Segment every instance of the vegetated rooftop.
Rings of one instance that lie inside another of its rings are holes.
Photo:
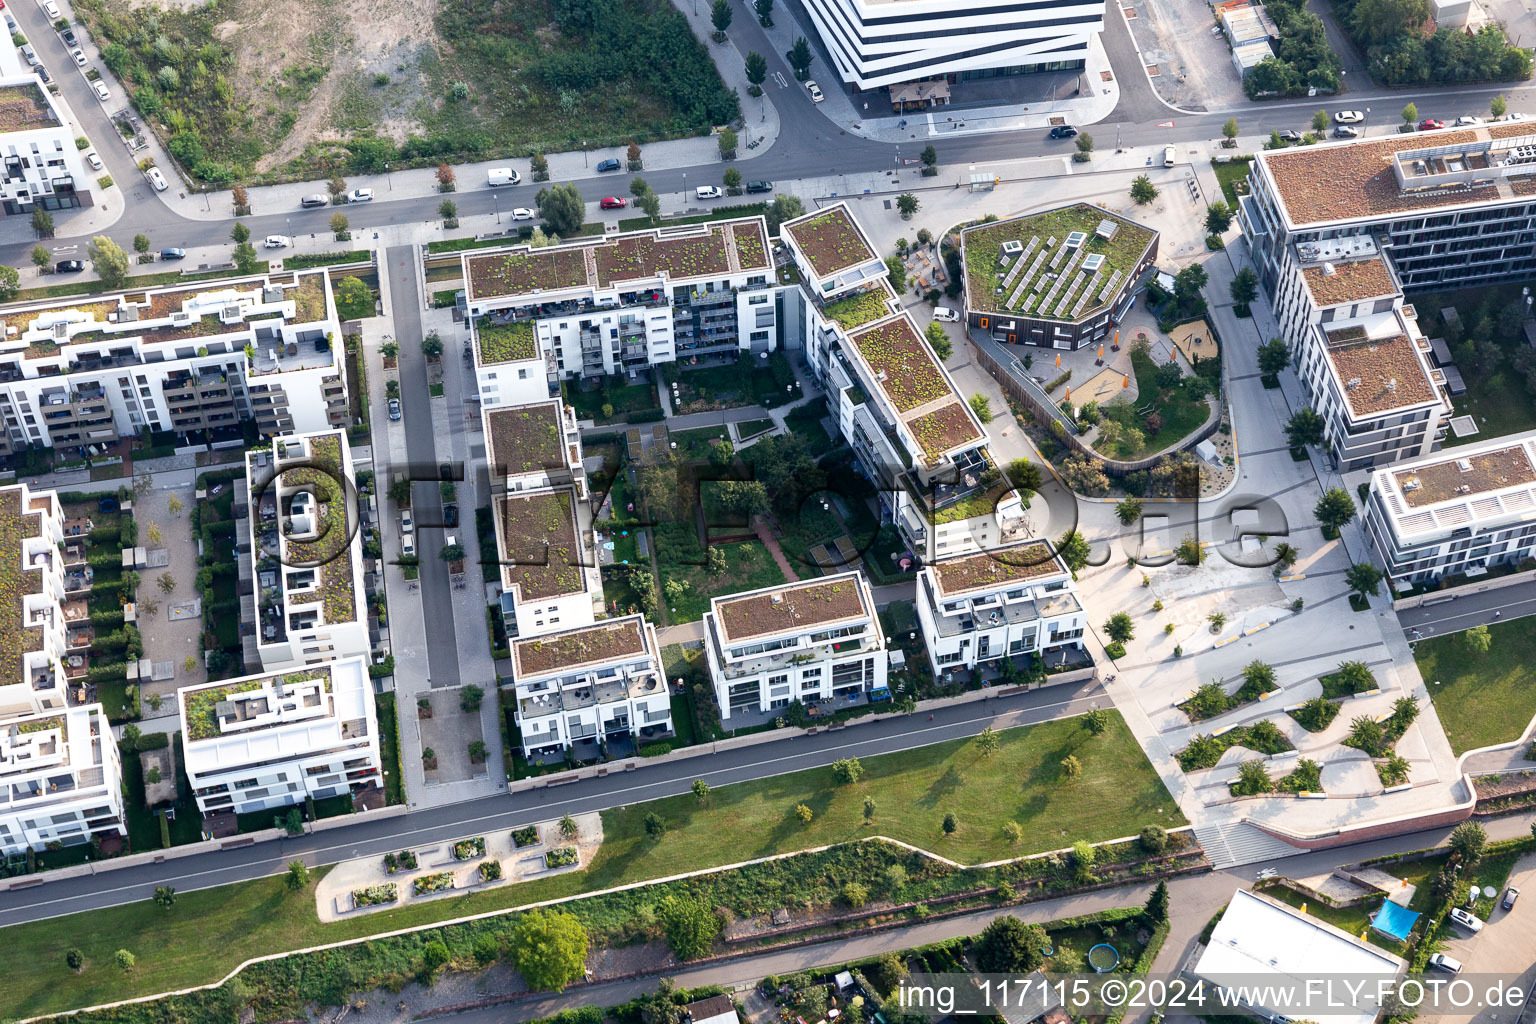
[[[895,296],[885,279],[879,279],[878,287],[853,293],[822,306],[823,316],[837,323],[846,331],[853,331],[866,324],[890,315],[890,302]]]
[[[332,684],[330,666],[323,666],[261,676],[229,684],[208,684],[203,686],[184,688],[181,695],[185,713],[188,741],[197,741],[218,738],[222,732],[217,710],[218,705],[234,697],[271,687],[279,697],[285,695],[288,687],[312,680],[321,680],[326,693],[330,693]],[[247,727],[236,731],[246,733],[257,727]],[[268,728],[283,723],[273,722]]]
[[[37,83],[0,87],[0,132],[13,132],[56,127],[61,124]]]
[[[496,522],[502,586],[506,589],[517,588],[520,600],[526,601],[581,592],[584,585],[583,552],[579,544],[571,490],[546,491],[502,497],[492,502]]]
[[[338,431],[308,438],[309,456],[306,464],[286,469],[279,463],[281,474],[277,481],[285,488],[305,487],[313,491],[320,507],[318,536],[312,541],[286,541],[285,559],[289,565],[316,564],[319,570],[319,595],[326,624],[355,622],[357,600],[354,585],[351,544],[354,533],[349,529],[347,496],[340,482],[343,476],[342,435]]]
[[[899,414],[955,393],[941,371],[931,351],[907,315],[897,315],[863,328],[850,335],[850,341],[868,364]]]
[[[1394,294],[1397,289],[1384,258],[1377,255],[1367,259],[1311,265],[1302,268],[1303,278],[1317,305],[1321,308]]]
[[[1101,208],[1081,203],[1032,215],[969,227],[961,235],[966,276],[967,304],[970,310],[1020,314],[1036,318],[1075,321],[1098,313],[1134,281],[1139,264],[1157,237],[1156,232]]]
[[[873,609],[865,608],[857,574],[845,574],[840,576],[795,584],[790,584],[735,597],[713,599],[718,624],[727,641],[735,642],[775,633],[832,624],[873,615]]]
[[[932,411],[909,420],[907,425],[921,446],[929,464],[936,464],[945,453],[981,436],[978,432],[965,405],[958,398]]]
[[[42,635],[39,629],[27,628],[24,611],[25,597],[41,592],[42,582],[40,572],[26,568],[23,559],[23,541],[40,535],[40,524],[37,515],[25,514],[21,506],[21,487],[15,486],[0,489],[0,686],[22,682],[24,655],[41,649]]]
[[[1434,400],[1438,393],[1418,357],[1413,343],[1406,335],[1398,334],[1387,338],[1338,343],[1332,336],[1325,350],[1334,367],[1351,410],[1357,415],[1369,415]]]
[[[513,476],[543,470],[555,470],[567,466],[562,418],[562,404],[557,400],[535,404],[495,408],[486,412],[487,459],[492,476]]]
[[[538,249],[524,248],[481,255],[466,255],[464,259],[470,300],[520,293],[576,288],[588,285],[587,251],[591,246],[553,246]]]
[[[641,616],[607,621],[573,630],[514,641],[512,655],[519,678],[570,669],[644,654],[648,650]]]
[[[1024,581],[1067,572],[1065,566],[1045,542],[1033,541],[1025,544],[933,563],[934,576],[943,595],[954,595],[990,588],[1009,582]]]
[[[508,324],[494,324],[487,318],[482,318],[475,327],[482,364],[486,365],[499,363],[534,359],[539,355],[531,321],[518,321]]]
[[[817,274],[824,278],[850,267],[875,259],[876,255],[857,224],[841,204],[826,210],[784,223],[779,230],[791,238]]]
[[[1536,482],[1536,470],[1523,443],[1473,455],[1458,453],[1440,460],[1393,473],[1406,505],[1417,508],[1465,495],[1485,493]]]

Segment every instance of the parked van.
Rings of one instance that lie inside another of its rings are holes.
[[[1175,166],[1176,156],[1176,149],[1172,146],[1165,146],[1163,152],[1163,164],[1166,168]]]
[[[40,61],[33,46],[29,43],[20,46],[21,51],[29,66],[35,67],[39,65]]]
[[[489,168],[488,173],[488,183],[491,188],[520,184],[520,175],[515,169],[502,167],[503,168]]]

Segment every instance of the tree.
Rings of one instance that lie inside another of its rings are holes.
[[[422,971],[429,979],[450,962],[451,954],[445,942],[439,939],[427,942],[423,948],[423,962]]]
[[[1080,532],[1074,529],[1065,534],[1057,541],[1057,552],[1071,572],[1075,573],[1087,566],[1091,553],[1089,544]]]
[[[1334,487],[1325,492],[1314,507],[1314,515],[1322,526],[1334,532],[1351,520],[1357,511],[1353,500],[1343,488]]]
[[[863,803],[863,818],[866,825],[871,824],[875,816],[876,810],[876,803],[872,797],[866,796]]]
[[[167,910],[173,907],[176,901],[176,889],[172,886],[157,886],[155,889],[153,899],[156,904],[162,908]]]
[[[777,234],[781,225],[785,222],[805,215],[806,211],[802,200],[797,196],[782,193],[775,196],[774,200],[769,204],[765,212],[769,234]]]
[[[563,237],[574,234],[579,230],[585,218],[586,210],[585,202],[574,184],[567,183],[554,185],[540,190],[535,199],[540,215],[552,232]]]
[[[1160,924],[1168,920],[1170,901],[1170,894],[1165,881],[1159,881],[1144,906],[1144,912],[1149,921]]]
[[[1075,144],[1078,151],[1079,162],[1084,162],[1089,159],[1094,148],[1094,140],[1090,134],[1083,132],[1078,135],[1075,141]]]
[[[1405,123],[1410,126],[1415,124],[1419,119],[1419,114],[1415,103],[1409,102],[1403,108],[1400,115]]]
[[[906,268],[900,257],[893,255],[885,259],[889,281],[892,288],[899,294],[905,291],[906,277]]]
[[[562,816],[557,826],[559,833],[564,840],[569,841],[573,841],[579,836],[579,828],[573,817],[568,812]]]
[[[547,181],[549,176],[549,171],[547,158],[541,153],[535,153],[531,158],[531,170],[534,181]]]
[[[809,825],[813,819],[814,815],[813,811],[806,805],[802,803],[795,806],[793,813],[802,825]]]
[[[330,217],[329,226],[336,240],[345,240],[350,236],[349,220],[343,213],[337,212]]]
[[[531,989],[561,992],[565,986],[583,975],[587,948],[587,931],[574,916],[563,912],[535,909],[522,913],[512,931],[509,945],[514,965]]]
[[[701,804],[708,795],[710,791],[709,785],[702,779],[696,779],[693,783],[691,788],[694,795]]]
[[[1275,787],[1264,762],[1257,759],[1250,759],[1242,762],[1239,766],[1238,776],[1232,787],[1232,792],[1236,795],[1254,795],[1271,792]]]
[[[652,191],[651,187],[647,181],[641,177],[637,176],[630,181],[629,190],[632,196],[639,198],[644,196]]]
[[[1169,840],[1167,830],[1154,824],[1143,827],[1138,837],[1139,843],[1144,851],[1154,855],[1161,854],[1167,848]]]
[[[653,225],[660,222],[660,197],[653,192],[648,192],[638,200],[640,207]]]
[[[833,773],[839,781],[845,784],[855,784],[860,781],[864,773],[863,766],[857,757],[834,760],[831,766]]]
[[[347,189],[347,182],[338,174],[333,174],[327,183],[328,192],[334,198],[340,197]]]
[[[247,189],[242,185],[237,185],[232,189],[231,198],[237,215],[248,214],[252,211]]]
[[[1352,592],[1359,595],[1362,601],[1368,596],[1376,596],[1378,592],[1378,586],[1383,578],[1383,572],[1370,562],[1361,562],[1350,567],[1346,572],[1346,582]]]
[[[1130,197],[1139,205],[1145,205],[1155,200],[1159,194],[1159,191],[1152,182],[1149,176],[1144,174],[1138,176],[1133,180],[1130,190]]]
[[[1275,376],[1285,369],[1289,362],[1289,352],[1283,338],[1275,337],[1259,347],[1258,354],[1258,363],[1261,374],[1265,376]]]
[[[151,242],[148,236],[142,233],[137,233],[133,240],[133,248],[135,252],[142,255],[148,253],[151,247]]]
[[[286,887],[291,891],[300,891],[309,883],[309,870],[303,860],[297,859],[289,863],[285,881]]]
[[[1025,458],[1018,458],[1009,463],[1006,475],[1014,487],[1022,491],[1038,492],[1044,483],[1039,466]]]
[[[1122,611],[1114,614],[1104,623],[1103,627],[1106,634],[1114,641],[1122,644],[1134,638],[1135,630],[1133,620],[1129,614]]]
[[[1069,755],[1060,761],[1060,765],[1063,777],[1069,781],[1074,781],[1080,778],[1083,772],[1083,767],[1080,760],[1074,755]]]
[[[973,394],[969,400],[969,404],[976,416],[984,424],[990,421],[991,417],[989,396],[979,392]]]
[[[1143,513],[1143,503],[1140,498],[1128,497],[1118,501],[1115,505],[1115,514],[1122,524],[1129,525],[1140,519]]]
[[[77,972],[83,968],[84,962],[84,957],[82,952],[77,948],[72,947],[66,951],[65,957],[67,966],[71,969]]]
[[[88,243],[87,254],[98,276],[106,288],[111,289],[121,287],[129,275],[129,258],[122,248],[105,235],[98,235]]]
[[[1325,132],[1329,124],[1329,116],[1326,110],[1320,109],[1313,113],[1311,121],[1311,126],[1313,131],[1319,133]]]
[[[896,202],[897,208],[903,219],[909,219],[920,209],[920,200],[912,193],[908,192],[898,195]]]
[[[1491,648],[1492,638],[1487,624],[1480,624],[1466,630],[1463,634],[1463,642],[1468,649],[1477,654],[1486,654]]]
[[[467,713],[474,713],[479,710],[484,696],[484,688],[474,684],[465,684],[460,691],[460,700],[461,710]]]
[[[771,27],[773,23],[772,15],[774,0],[753,0],[753,6],[760,23],[764,27]]]
[[[1487,834],[1482,825],[1474,821],[1464,821],[1451,832],[1447,842],[1451,851],[1460,857],[1464,866],[1463,871],[1470,871],[1470,865],[1481,859],[1487,842]]]
[[[240,273],[245,274],[253,273],[258,269],[259,259],[256,249],[248,240],[237,244],[233,251],[233,261]],[[345,278],[342,281],[355,279]]]
[[[1490,114],[1496,118],[1500,118],[1504,116],[1507,111],[1507,103],[1504,96],[1501,94],[1494,97],[1490,104]]]
[[[716,912],[705,900],[676,894],[669,894],[661,899],[657,906],[657,919],[672,951],[682,961],[698,959],[709,954],[721,924]]]
[[[745,74],[749,84],[760,88],[766,79],[768,68],[765,57],[755,51],[749,51],[745,58]]]
[[[985,757],[989,757],[998,748],[998,738],[994,729],[989,725],[976,737],[977,750]]]
[[[1233,218],[1233,211],[1223,200],[1219,200],[1207,207],[1205,222],[1205,229],[1208,234],[1220,235],[1229,229]]]
[[[1203,563],[1207,556],[1206,550],[1193,535],[1186,533],[1175,550],[1176,562],[1183,565],[1198,565]]]
[[[1200,264],[1190,264],[1178,272],[1175,276],[1175,294],[1181,301],[1186,303],[1198,296],[1200,292],[1208,282],[1208,274]]]
[[[1256,298],[1258,290],[1258,277],[1250,267],[1243,266],[1229,284],[1229,292],[1232,299],[1235,304],[1245,309]]]
[[[1227,617],[1224,612],[1214,612],[1207,616],[1207,620],[1211,627],[1213,633],[1219,632],[1227,622]]]
[[[804,35],[797,37],[785,56],[792,69],[797,80],[804,80],[808,77],[810,67],[814,60],[814,55]]]
[[[430,361],[440,358],[444,350],[443,343],[435,331],[426,335],[420,343],[421,351]]]
[[[931,321],[925,333],[926,339],[937,357],[942,361],[949,359],[953,353],[952,344],[946,331],[940,322]]]
[[[155,785],[159,783],[162,777],[158,765],[152,765],[145,774],[146,781],[151,785]],[[188,658],[192,661],[194,668],[196,664],[196,657],[189,655]],[[189,668],[188,671],[193,670]]]
[[[1293,414],[1285,428],[1289,445],[1293,448],[1303,448],[1307,446],[1320,444],[1323,439],[1324,423],[1321,417],[1310,407],[1303,407]]]
[[[946,837],[954,835],[958,830],[958,820],[956,816],[953,812],[946,812],[941,823],[941,832]]]
[[[726,38],[726,31],[729,27],[733,19],[733,11],[729,0],[714,0],[711,10],[711,22],[715,30],[714,38],[717,43],[723,43]]]
[[[739,169],[731,167],[726,169],[722,176],[722,183],[729,190],[734,190],[740,187],[742,179],[742,175]],[[733,142],[732,151],[735,148]]]
[[[1084,717],[1085,726],[1092,735],[1097,736],[1103,735],[1108,729],[1110,722],[1109,713],[1103,708],[1093,708]]]
[[[114,960],[117,966],[125,973],[132,971],[136,963],[136,959],[133,953],[126,949],[118,949],[114,955]]]
[[[658,839],[666,832],[666,823],[656,812],[649,812],[644,819],[643,826],[648,836],[654,839]]]
[[[31,226],[35,234],[40,238],[50,238],[54,236],[55,228],[52,214],[38,206],[33,212],[31,218]]]
[[[436,178],[440,192],[453,192],[456,187],[456,176],[452,167],[445,162],[441,162],[436,171]]]
[[[1228,140],[1236,140],[1239,134],[1239,126],[1235,117],[1231,117],[1225,122],[1222,128],[1222,135]]]
[[[35,267],[41,271],[48,267],[52,261],[51,253],[44,247],[40,245],[35,245],[31,251],[31,260]]]
[[[184,507],[183,503],[176,495],[172,494],[167,498],[167,510],[173,517],[178,516]]]
[[[251,235],[249,228],[242,222],[237,221],[233,226],[230,233],[230,237],[234,242],[239,243],[248,241]]]
[[[457,219],[457,206],[454,200],[445,198],[440,202],[438,210],[440,217],[445,221],[453,221]]]
[[[1003,915],[988,924],[976,942],[974,950],[977,966],[983,973],[1026,974],[1039,968],[1044,960],[1044,952],[1051,944],[1043,928],[1033,924],[1028,925],[1012,915]]]
[[[936,168],[938,156],[934,146],[930,144],[921,151],[920,158],[923,166],[927,168]]]

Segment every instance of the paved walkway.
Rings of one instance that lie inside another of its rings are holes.
[[[799,579],[799,575],[784,553],[776,537],[774,537],[765,516],[759,515],[753,517],[752,522],[753,528],[760,541],[769,551],[788,581],[796,583]]]

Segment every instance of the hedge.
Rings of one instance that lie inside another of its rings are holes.
[[[338,251],[314,254],[303,254],[284,258],[283,265],[285,270],[291,270],[350,263],[371,263],[373,253],[369,250],[355,250],[351,251]]]

